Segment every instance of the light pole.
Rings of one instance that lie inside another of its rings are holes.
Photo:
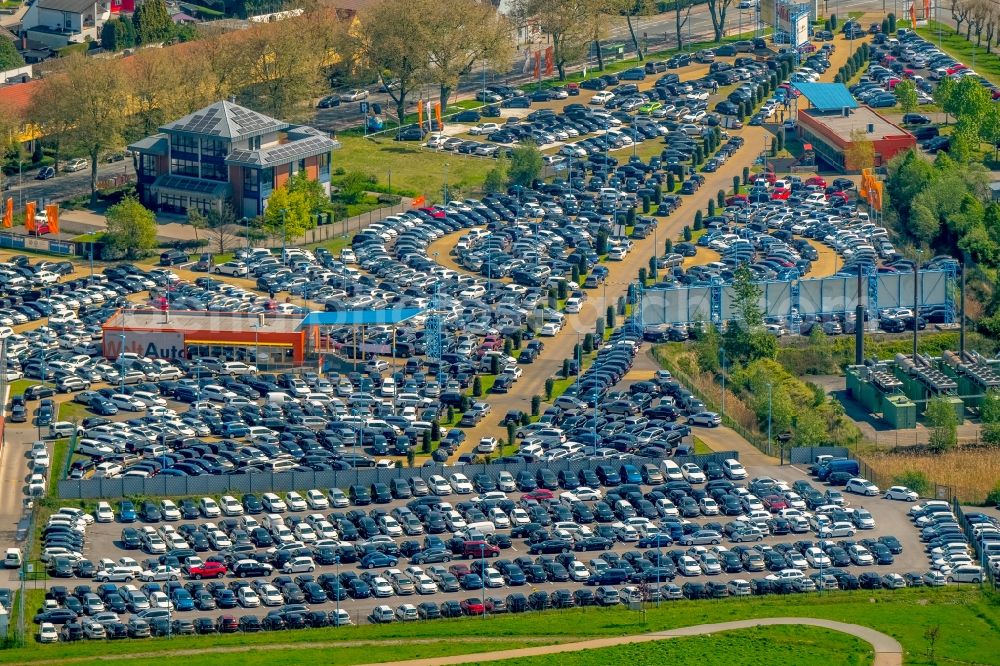
[[[243,217],[241,221],[244,223],[246,231],[246,247],[248,254],[251,248],[250,237],[250,217]]]
[[[125,384],[125,358],[124,356],[125,352],[126,336],[124,332],[120,334],[121,342],[121,350],[119,356],[120,384],[120,392],[124,394],[125,390],[124,388]]]
[[[772,383],[767,383],[768,393],[768,427],[767,431],[768,441],[768,454],[771,455],[772,445]]]
[[[726,353],[724,348],[720,347],[721,361],[722,394],[721,404],[722,417],[724,421],[725,415],[726,387],[725,385],[726,377]]]
[[[282,264],[284,264],[286,259],[286,253],[287,233],[286,216],[287,212],[285,208],[280,209],[282,225]]]
[[[448,174],[448,170],[450,165],[447,162],[443,164],[444,169],[443,174],[444,174],[443,191],[443,197],[445,204],[449,199]]]

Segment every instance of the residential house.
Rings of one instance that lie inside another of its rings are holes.
[[[74,43],[82,43],[88,41],[99,41],[101,30],[105,21],[111,17],[110,0],[35,0],[29,7],[22,20],[22,33],[27,39],[54,49],[58,49]]]

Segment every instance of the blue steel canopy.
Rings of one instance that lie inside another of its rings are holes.
[[[858,108],[858,103],[845,85],[838,83],[810,83],[802,82],[793,84],[809,101],[815,109],[822,112],[829,111],[839,111],[845,108]]]
[[[329,312],[311,312],[298,324],[298,329],[309,326],[349,326],[387,324],[397,324],[426,312],[427,308],[397,308],[395,309],[363,310],[344,310]]]

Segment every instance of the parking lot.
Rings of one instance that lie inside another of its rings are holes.
[[[70,479],[133,482],[149,479],[216,478],[379,469],[379,482],[296,489],[299,494],[150,498],[129,507],[112,497],[87,520],[66,510],[44,527],[40,563],[48,571],[51,608],[37,620],[54,622],[65,639],[291,628],[626,602],[921,584],[930,564],[926,543],[950,553],[936,568],[965,566],[962,548],[918,532],[906,514],[913,502],[837,493],[852,477],[821,483],[794,467],[754,465],[740,474],[738,463],[694,457],[690,429],[717,426],[719,418],[667,372],[629,376],[649,341],[688,339],[686,325],[644,329],[625,316],[607,339],[595,334],[595,321],[632,288],[638,267],[656,266],[649,289],[731,283],[740,265],[760,280],[788,280],[811,274],[824,250],[842,275],[913,270],[858,205],[852,180],[777,176],[756,162],[760,127],[738,128],[724,112],[753,98],[776,67],[736,53],[701,65],[658,63],[615,82],[595,78],[564,99],[532,100],[517,120],[467,136],[430,137],[433,146],[462,153],[534,139],[563,178],[488,196],[415,209],[368,226],[337,256],[325,249],[240,250],[221,272],[206,263],[204,276],[179,269],[120,264],[80,278],[73,263],[11,257],[1,269],[6,381],[25,379],[11,395],[8,431],[27,455],[16,461],[28,495],[44,495],[57,465],[53,440],[75,439]],[[193,343],[171,359],[126,352],[105,360],[103,324],[121,310],[156,317],[162,302],[179,322],[186,312],[251,317],[256,323],[312,312],[415,310],[420,314],[396,325],[327,326],[318,331],[319,346],[342,363],[336,368],[246,343]],[[722,197],[698,239],[663,248],[718,189],[727,192],[744,164],[752,169],[745,190]],[[850,312],[768,325],[772,334],[851,333]],[[843,39],[811,55],[789,80],[815,80],[846,57]],[[751,124],[780,126],[793,88],[782,81]],[[878,312],[885,331],[946,320],[948,312]],[[530,399],[568,364],[566,391],[531,415]],[[392,474],[396,465],[427,465],[421,474]],[[522,106],[514,90],[499,105]],[[658,195],[648,214],[633,212]],[[516,443],[502,447],[510,423]]]
[[[921,583],[931,564],[926,545],[908,515],[912,502],[855,495],[827,486],[792,466],[747,469],[750,480],[729,480],[719,466],[707,466],[714,480],[609,485],[593,489],[513,491],[453,492],[465,488],[455,477],[434,493],[406,500],[392,497],[385,503],[343,506],[336,512],[314,508],[319,495],[279,496],[290,507],[306,496],[300,509],[280,511],[281,522],[257,500],[246,497],[227,508],[228,516],[204,517],[214,504],[193,499],[190,516],[122,523],[120,506],[112,505],[113,521],[88,523],[83,554],[98,567],[91,580],[50,580],[49,597],[76,593],[87,606],[71,601],[61,605],[108,625],[115,621],[105,608],[114,608],[122,621],[131,613],[150,621],[211,619],[213,632],[222,626],[221,616],[232,615],[246,631],[257,630],[247,615],[257,615],[270,630],[299,624],[322,627],[331,622],[404,621],[410,603],[421,620],[436,617],[435,610],[462,615],[481,614],[484,598],[491,613],[585,604],[608,605],[627,602],[633,594],[651,601],[748,594],[793,593],[861,586],[890,587]],[[845,518],[850,531],[820,540],[815,521],[826,514],[836,530]],[[742,495],[737,515],[713,516],[712,497],[724,508],[734,491]],[[311,542],[267,548],[267,538],[286,539],[285,533]],[[125,549],[123,530],[139,533],[139,548]],[[137,506],[139,516],[151,517],[162,504],[151,501],[152,507]],[[865,543],[883,563],[865,565]],[[183,533],[196,548],[171,545]],[[871,542],[887,536],[893,554]],[[846,512],[818,504],[843,500]],[[392,619],[378,617],[378,606],[389,606]],[[704,497],[691,514],[686,498]],[[182,621],[169,630],[187,632],[195,629]],[[275,567],[270,573],[257,572],[258,561]],[[888,573],[916,574],[897,583]],[[800,512],[790,509],[804,497],[809,500]],[[167,552],[150,556],[158,541]],[[765,501],[758,500],[742,487],[753,488]],[[745,471],[733,466],[728,476],[739,476]],[[172,592],[172,600],[156,594],[156,590]],[[141,536],[143,532],[162,535],[165,540]],[[86,593],[95,592],[105,604],[101,605]],[[187,512],[185,503],[177,501],[176,510]],[[219,550],[228,536],[234,545]],[[57,612],[41,619],[66,618]],[[813,499],[810,488],[825,494]],[[241,586],[258,594],[240,593]]]

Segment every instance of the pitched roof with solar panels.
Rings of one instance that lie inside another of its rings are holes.
[[[249,138],[287,129],[289,124],[227,101],[220,101],[163,126],[160,129],[167,132],[178,132],[236,140]]]

